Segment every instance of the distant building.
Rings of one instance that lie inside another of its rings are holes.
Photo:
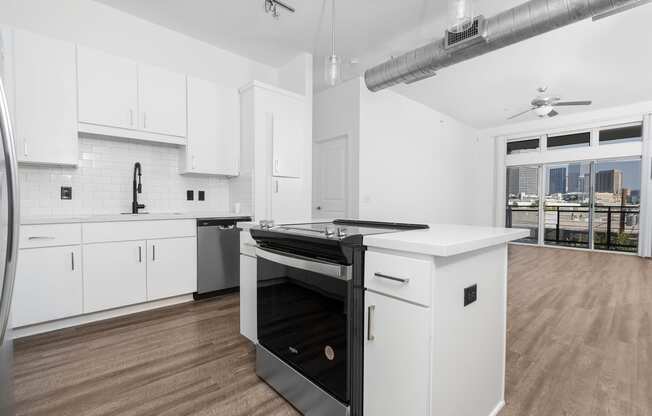
[[[567,192],[572,193],[583,192],[584,177],[581,174],[581,164],[570,164],[568,167],[568,177],[567,182],[568,180],[567,186],[568,184]]]
[[[519,167],[517,168],[508,168],[508,193],[512,195],[518,195],[522,194],[531,195],[538,195],[538,167]]]
[[[619,170],[611,169],[613,170],[606,170],[597,172],[596,176],[596,180],[595,191],[601,193],[605,193],[620,194],[623,188],[623,172]]]
[[[566,193],[567,189],[567,177],[566,175],[567,169],[564,167],[550,169],[549,174],[549,187],[548,192],[551,194],[562,193]]]

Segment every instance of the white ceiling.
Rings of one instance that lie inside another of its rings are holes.
[[[595,109],[652,99],[652,56],[649,52],[652,41],[652,5],[648,5],[596,22],[587,20],[442,70],[433,78],[408,86],[394,88],[399,92],[476,127],[489,127],[506,123],[506,118],[513,113],[526,109],[538,86],[547,85],[552,93],[560,95],[565,99],[593,99]],[[280,19],[276,20],[264,12],[262,0],[98,0],[103,3],[153,22],[272,66],[280,66],[301,51],[307,51],[315,54],[316,88],[321,89],[322,56],[329,51],[330,1],[318,0],[285,0],[298,10],[293,14],[282,11]],[[339,0],[337,4],[336,34],[337,54],[359,59],[359,64],[349,66],[346,71],[347,78],[359,75],[368,67],[399,53],[440,37],[446,24],[446,0]],[[520,3],[525,0],[476,0],[477,12],[489,16]],[[564,114],[584,110],[580,108],[563,108]],[[528,120],[531,115],[513,121]]]

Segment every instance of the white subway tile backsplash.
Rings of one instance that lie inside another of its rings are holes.
[[[77,168],[29,166],[19,166],[19,173],[21,200],[21,213],[22,217],[39,216],[65,216],[101,214],[112,214],[131,211],[133,164],[141,161],[143,172],[143,193],[138,195],[139,202],[147,205],[145,211],[155,212],[229,211],[229,183],[227,179],[215,177],[200,177],[179,175],[179,148],[173,146],[84,137],[79,138],[79,163]],[[206,191],[206,201],[186,201],[187,189]],[[73,186],[72,200],[60,200],[60,186]]]

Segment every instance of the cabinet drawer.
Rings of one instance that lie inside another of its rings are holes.
[[[368,251],[365,256],[365,287],[374,291],[405,300],[427,306],[430,306],[431,299],[433,262],[425,259],[419,259],[397,255]]]
[[[46,247],[70,245],[76,245],[81,243],[81,224],[48,224],[46,225],[26,225],[20,227],[20,232],[19,249],[27,248]]]
[[[84,243],[96,243],[118,241],[125,241],[185,237],[196,237],[196,220],[145,220],[143,221],[109,222],[99,223],[89,223],[83,224]]]

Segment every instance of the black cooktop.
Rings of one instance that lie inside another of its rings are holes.
[[[422,224],[411,224],[387,222],[352,220],[337,219],[331,222],[302,223],[294,224],[285,224],[271,227],[270,230],[292,234],[332,239],[344,239],[351,236],[362,236],[389,233],[394,232],[430,228],[426,225]]]
[[[353,253],[352,249],[356,247],[362,247],[363,237],[368,235],[389,233],[430,228],[427,225],[354,220],[345,220],[339,219],[329,222],[323,222],[288,224],[273,226],[256,226],[251,228],[250,233],[259,246],[293,254],[335,261],[341,264],[351,264]]]

